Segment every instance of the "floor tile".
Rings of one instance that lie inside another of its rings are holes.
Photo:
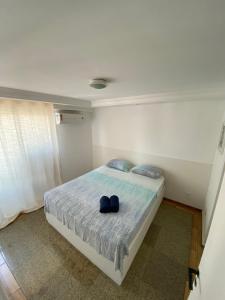
[[[26,300],[26,299],[21,289],[19,289],[10,295],[9,296],[9,300]]]
[[[4,288],[7,294],[11,294],[17,290],[19,289],[19,287],[7,265],[6,264],[2,264],[0,267],[0,284],[5,287]]]
[[[23,291],[27,299],[32,300],[46,299],[50,300],[91,299],[129,299],[172,300],[172,296],[177,300],[183,297],[184,286],[191,241],[192,216],[171,206],[161,205],[156,217],[151,226],[140,248],[122,285],[118,286],[87,259],[50,226],[46,220],[42,209],[20,217],[0,232],[1,248],[8,266],[20,287],[12,285],[11,291],[20,297],[20,292]],[[10,276],[4,268],[7,264],[3,263],[0,267],[4,266],[0,275],[4,273],[9,283]]]

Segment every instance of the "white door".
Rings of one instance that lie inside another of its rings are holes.
[[[205,243],[207,238],[213,215],[215,207],[217,201],[221,183],[222,181],[222,176],[224,171],[225,159],[225,151],[221,151],[218,146],[215,153],[215,155],[210,180],[208,188],[208,193],[207,191],[205,206],[203,212],[203,231],[202,238],[203,246]],[[221,133],[224,133],[222,129],[223,129],[223,125],[225,124],[225,114],[222,121],[220,135],[221,137]],[[219,143],[219,138],[218,140],[218,145]],[[223,149],[223,144],[222,147]]]
[[[221,187],[219,194],[212,221],[202,258],[200,264],[199,269],[200,275],[197,281],[197,287],[190,293],[189,300],[225,300],[225,176],[223,176]]]

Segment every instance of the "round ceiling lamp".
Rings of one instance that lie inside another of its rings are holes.
[[[102,89],[106,87],[107,85],[107,81],[104,79],[93,79],[89,81],[89,86],[96,89]]]

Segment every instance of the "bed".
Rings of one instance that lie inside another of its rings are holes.
[[[164,178],[154,179],[129,172],[124,172],[104,166],[98,168],[62,185],[59,186],[45,193],[44,197],[45,213],[47,220],[54,228],[93,263],[115,282],[120,285],[125,277],[138,250],[159,207],[163,197],[164,191]],[[114,194],[120,197],[120,209],[118,213],[113,213],[101,214],[99,211],[99,200],[102,195],[110,196]]]

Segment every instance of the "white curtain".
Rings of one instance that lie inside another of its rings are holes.
[[[46,103],[28,101],[6,100],[0,100],[0,228],[2,228],[11,222],[22,212],[26,213],[37,209],[43,206],[43,196],[44,192],[61,183],[58,158],[58,152],[56,132],[54,117],[53,105]]]

